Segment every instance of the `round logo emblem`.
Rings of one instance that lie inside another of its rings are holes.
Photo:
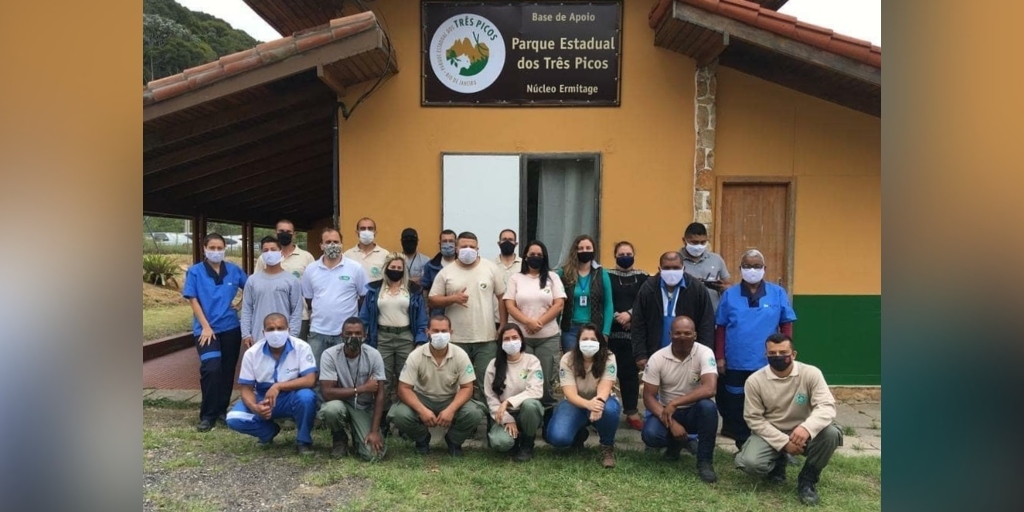
[[[505,44],[502,35],[491,21],[481,16],[473,14],[462,14],[451,17],[440,25],[432,37],[428,51],[433,72],[440,82],[450,89],[459,93],[472,94],[486,89],[498,78],[504,66],[506,54]]]

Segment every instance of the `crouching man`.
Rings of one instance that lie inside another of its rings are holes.
[[[766,353],[769,365],[753,373],[745,383],[744,419],[752,433],[735,458],[736,466],[749,474],[768,475],[769,482],[784,483],[787,463],[785,454],[806,454],[806,460],[799,474],[797,490],[801,503],[814,506],[820,500],[815,488],[821,472],[838,446],[842,446],[842,431],[833,421],[836,415],[835,401],[820,370],[816,367],[795,361],[797,353],[793,348],[792,338],[788,334],[776,333],[769,336],[766,342]]]
[[[292,418],[297,426],[297,450],[300,455],[309,455],[313,454],[311,433],[316,412],[316,395],[312,388],[316,383],[317,366],[310,346],[304,341],[290,336],[288,320],[282,313],[271,313],[265,317],[263,324],[264,337],[246,350],[243,356],[238,382],[241,386],[241,398],[226,416],[227,424],[230,429],[258,438],[260,445],[269,445],[282,428],[273,420],[280,418]]]
[[[344,457],[348,452],[348,436],[350,431],[355,450],[361,458],[368,461],[382,459],[386,452],[380,429],[383,415],[386,379],[382,355],[375,349],[365,344],[365,325],[359,317],[349,317],[342,325],[341,344],[326,349],[321,357],[320,372],[320,387],[325,402],[319,410],[318,417],[332,432],[333,444],[331,455],[335,458]]]

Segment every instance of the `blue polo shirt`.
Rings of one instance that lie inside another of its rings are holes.
[[[743,283],[728,288],[723,292],[716,315],[716,324],[726,328],[725,355],[727,370],[755,371],[767,365],[765,353],[765,342],[769,335],[778,332],[780,324],[792,322],[797,318],[784,289],[778,285],[763,281],[757,293],[750,294]]]
[[[212,269],[204,261],[191,266],[186,273],[185,284],[182,294],[186,299],[197,298],[209,325],[216,334],[241,327],[237,312],[231,306],[239,290],[244,288],[247,278],[245,272],[238,266],[226,261],[222,262],[219,275],[213,275]],[[193,328],[194,336],[200,336],[202,327],[198,319],[193,317]]]
[[[660,291],[662,295],[663,319],[663,325],[661,347],[663,348],[671,344],[671,325],[676,316],[676,308],[679,296],[686,285],[685,276],[675,288],[674,293],[669,294],[665,283],[663,279],[659,279]]]

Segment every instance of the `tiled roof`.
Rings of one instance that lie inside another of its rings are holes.
[[[144,107],[203,87],[224,79],[276,62],[283,60],[311,49],[367,31],[377,26],[376,18],[372,11],[366,11],[361,13],[333,20],[323,25],[298,32],[291,36],[260,44],[251,49],[224,56],[215,61],[185,70],[181,73],[149,82],[144,88],[143,95]]]
[[[670,12],[674,1],[678,1],[710,12],[715,13],[805,44],[819,48],[828,52],[847,57],[877,68],[881,69],[881,47],[873,45],[869,42],[839,34],[829,29],[802,22],[795,17],[773,11],[762,7],[756,3],[745,0],[659,0],[650,12],[649,21],[651,28],[657,28]]]

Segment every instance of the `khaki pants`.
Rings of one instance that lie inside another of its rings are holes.
[[[772,471],[777,463],[786,464],[786,459],[780,458],[781,452],[776,450],[761,437],[752,433],[735,457],[735,466],[748,474],[757,475],[764,475]],[[838,446],[842,446],[843,440],[843,434],[839,426],[834,423],[824,429],[807,442],[804,454],[806,458],[805,464],[820,471],[827,465],[832,455]]]
[[[374,453],[365,442],[366,437],[372,429],[372,409],[362,410],[354,407],[342,400],[332,400],[321,405],[316,417],[333,432],[347,430],[360,457],[368,461],[383,459],[386,452],[386,447],[381,453]]]
[[[485,407],[480,403],[470,400],[456,411],[452,424],[446,432],[453,444],[460,445],[473,435],[484,416]],[[404,434],[414,441],[422,439],[429,433],[429,429],[423,424],[418,415],[412,408],[402,402],[391,407],[387,418]],[[441,401],[434,401],[416,392],[419,402],[436,414],[438,414],[450,405],[454,397]]]
[[[534,355],[540,360],[544,380],[543,395],[540,403],[546,408],[552,408],[557,402],[552,391],[559,388],[557,377],[559,361],[561,356],[560,335],[547,338],[526,338],[524,342],[526,346],[525,352]]]
[[[515,417],[520,437],[535,437],[542,421],[543,409],[541,402],[535,399],[527,399],[521,405],[519,410],[505,412]],[[503,425],[492,421],[492,424],[488,433],[488,439],[492,448],[500,452],[507,452],[514,446],[515,441],[505,430]]]
[[[465,351],[472,362],[475,378],[473,399],[486,405],[486,398],[483,392],[483,383],[486,370],[488,365],[495,357],[497,348],[495,342],[491,341],[464,343],[453,343]]]
[[[378,330],[377,335],[377,349],[380,353],[383,360],[387,383],[387,390],[385,407],[397,402],[397,392],[398,376],[410,353],[415,347],[412,331],[406,330],[400,333],[386,332]]]

